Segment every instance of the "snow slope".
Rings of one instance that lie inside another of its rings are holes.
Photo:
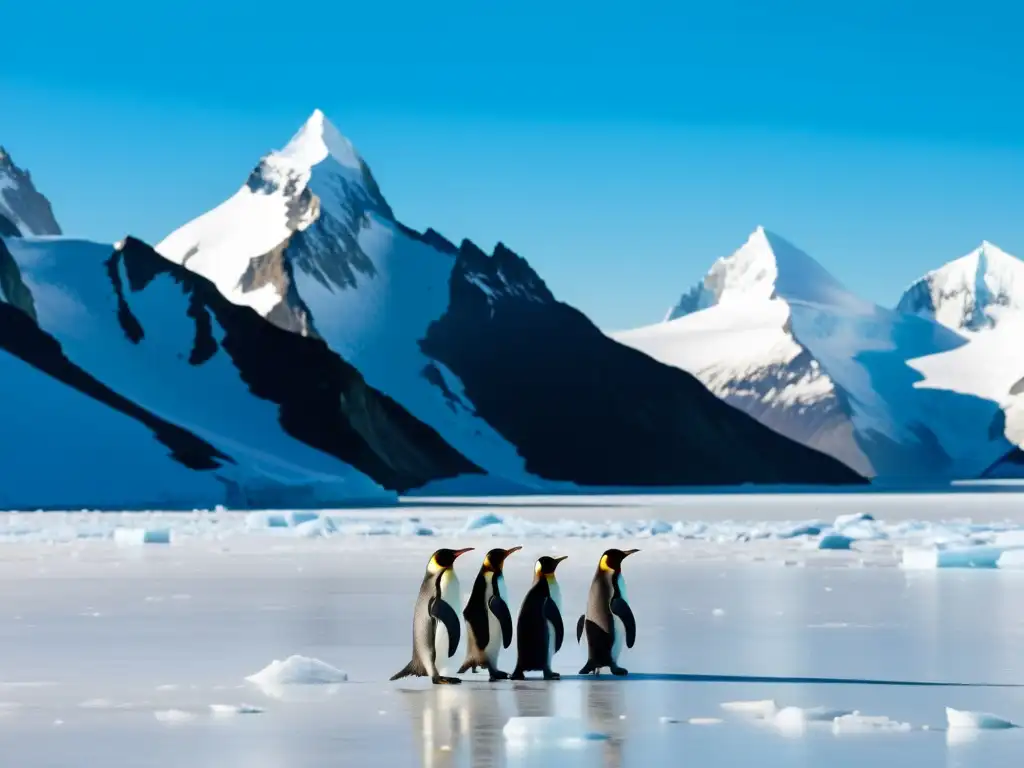
[[[1000,418],[999,404],[972,391],[920,386],[923,375],[914,361],[963,348],[967,342],[961,335],[928,320],[878,307],[854,296],[807,254],[759,226],[737,253],[718,260],[700,285],[684,296],[660,324],[613,335],[618,339],[664,362],[694,373],[715,393],[785,435],[826,452],[866,475],[895,479],[941,479],[977,476],[1012,448],[1000,430],[991,429]]]
[[[975,332],[997,327],[1003,318],[1012,317],[1024,311],[1024,262],[985,240],[980,246],[968,254],[928,273],[905,291],[897,306],[898,311],[928,318],[956,331]]]
[[[62,232],[54,217],[49,201],[36,190],[29,173],[15,165],[13,160],[3,147],[0,147],[0,236],[31,235],[58,235]]]
[[[167,258],[211,279],[230,301],[252,307],[282,328],[319,338],[360,371],[368,383],[398,401],[496,482],[520,488],[556,488],[563,483],[637,485],[724,482],[856,482],[860,479],[822,457],[781,440],[716,403],[698,383],[631,353],[608,339],[576,311],[557,302],[526,262],[500,244],[490,256],[467,241],[457,247],[430,229],[421,235],[397,222],[364,161],[318,110],[283,149],[265,156],[239,191],[224,203],[168,236],[156,249]],[[657,425],[648,416],[652,403],[676,401],[677,418]],[[743,449],[735,447],[738,436],[746,435]],[[776,450],[758,450],[776,442]]]
[[[155,502],[171,505],[190,489],[201,505],[264,506],[300,506],[394,499],[394,493],[434,479],[478,470],[429,429],[387,398],[365,386],[362,377],[319,343],[275,328],[249,310],[229,304],[209,283],[166,261],[139,241],[130,238],[116,247],[64,238],[9,238],[0,242],[0,308],[5,314],[0,350],[7,366],[17,369],[20,360],[140,421],[177,461],[205,477],[185,483],[176,479],[178,469],[149,476],[139,468]],[[80,497],[80,503],[132,506],[136,499],[123,484],[110,483]],[[96,453],[96,461],[113,461],[120,471],[134,464],[140,440],[125,441],[114,454]],[[45,428],[75,433],[75,441],[85,439],[68,422]],[[34,473],[65,471],[51,461]]]

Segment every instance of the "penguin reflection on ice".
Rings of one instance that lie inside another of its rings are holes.
[[[559,585],[555,577],[555,569],[567,556],[555,558],[543,556],[536,563],[534,581],[521,606],[517,624],[517,641],[518,661],[511,679],[524,680],[526,671],[542,671],[545,680],[557,680],[561,676],[551,670],[552,657],[561,647],[564,635],[564,627],[561,612],[561,594]]]
[[[586,612],[577,622],[577,639],[579,643],[585,631],[588,644],[588,661],[579,674],[599,673],[601,668],[608,667],[613,675],[623,676],[629,673],[617,664],[623,645],[631,649],[635,643],[636,629],[635,619],[628,602],[625,583],[622,573],[622,563],[625,558],[639,551],[635,549],[627,550],[609,549],[602,555],[591,585]]]
[[[503,647],[508,648],[512,640],[513,628],[503,573],[504,560],[522,547],[517,546],[510,549],[493,548],[486,554],[472,590],[469,600],[463,613],[467,630],[467,653],[459,674],[471,669],[475,672],[480,666],[488,670],[491,681],[508,679],[509,675],[498,668],[498,658]]]
[[[412,676],[429,676],[434,684],[456,684],[461,682],[458,678],[443,676],[441,672],[458,649],[461,629],[457,609],[460,605],[459,584],[454,568],[455,559],[474,548],[466,548],[461,550],[440,549],[435,552],[428,563],[415,606],[413,620],[413,642],[412,659],[403,669],[391,677],[391,681]]]

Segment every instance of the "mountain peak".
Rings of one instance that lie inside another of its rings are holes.
[[[352,144],[330,121],[318,107],[295,134],[283,149],[274,153],[278,157],[286,159],[297,165],[311,167],[320,163],[330,156],[342,166],[360,170],[364,164]]]
[[[5,223],[3,227],[5,231],[12,228],[22,235],[62,235],[60,227],[54,217],[51,206],[47,198],[36,190],[29,172],[18,167],[9,153],[4,147],[0,146],[0,217]]]
[[[905,291],[897,306],[897,311],[927,317],[949,328],[962,331],[979,331],[996,326],[1002,314],[1008,310],[1024,310],[1024,262],[984,239],[979,247],[923,276]]]
[[[723,303],[780,298],[798,302],[820,304],[847,303],[850,296],[842,285],[814,259],[785,239],[758,225],[741,247],[730,255],[717,260],[701,282],[681,298],[665,317],[665,322]]]

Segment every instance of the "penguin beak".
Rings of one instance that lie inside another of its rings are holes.
[[[474,550],[473,547],[466,548],[453,551],[453,558],[457,558],[466,553]]]
[[[510,555],[515,552],[519,551],[523,548],[520,546],[515,546],[505,551],[506,557]]]
[[[631,555],[640,551],[639,549],[629,549],[631,550],[627,550],[623,551],[623,558],[627,557]]]
[[[563,561],[569,557],[567,556],[560,556],[552,559],[557,563],[559,563]]]

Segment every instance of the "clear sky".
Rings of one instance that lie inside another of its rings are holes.
[[[580,307],[605,329],[621,329],[654,321],[721,256],[735,250],[758,223],[795,242],[862,296],[891,306],[909,281],[987,239],[1024,257],[1024,57],[1019,43],[1024,14],[1014,3],[870,0],[851,2],[736,0],[619,3],[452,0],[434,3],[383,0],[225,3],[214,0],[177,0],[173,3],[39,1],[5,4],[0,94],[0,142],[31,172],[68,233],[112,241],[129,232],[153,242],[236,191],[264,152],[283,145],[316,106],[360,149],[400,219],[416,228],[434,227],[456,241],[467,236],[486,247],[501,239],[528,259],[559,297]]]

